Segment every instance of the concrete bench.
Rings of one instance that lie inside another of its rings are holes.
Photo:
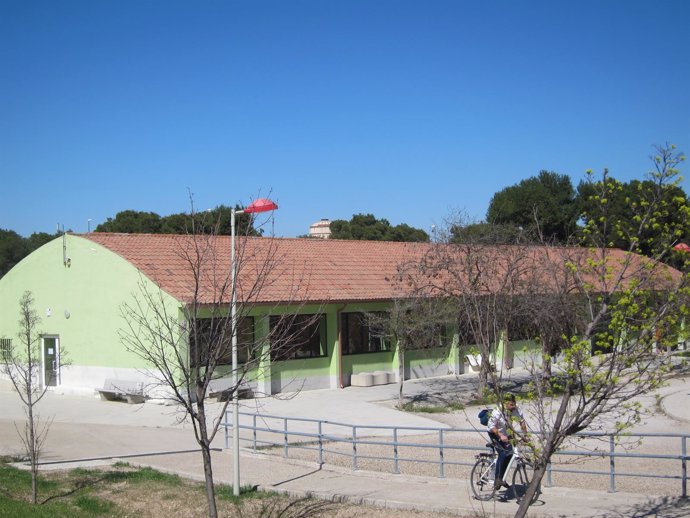
[[[231,398],[232,394],[232,390],[234,386],[232,380],[227,378],[218,378],[220,379],[211,380],[208,387],[208,397],[214,398],[219,402],[225,401]],[[254,397],[254,393],[251,387],[243,381],[237,389],[237,395],[238,399],[250,399]]]
[[[474,372],[478,372],[481,370],[482,358],[482,354],[467,354],[466,358],[471,370]],[[489,368],[493,371],[495,371],[495,361],[493,357],[494,356],[490,356],[489,361]]]
[[[140,404],[145,402],[146,397],[144,394],[144,383],[130,380],[106,379],[102,389],[96,389],[100,396],[101,400],[108,401],[115,401],[124,400],[131,404]]]
[[[350,384],[352,386],[366,387],[383,385],[395,382],[395,376],[393,372],[385,371],[375,371],[373,372],[365,372],[351,375]]]

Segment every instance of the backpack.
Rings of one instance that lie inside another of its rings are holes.
[[[482,426],[487,426],[492,412],[491,409],[485,408],[479,412],[478,417]]]

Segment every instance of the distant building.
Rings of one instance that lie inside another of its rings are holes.
[[[331,236],[330,223],[330,219],[321,219],[320,221],[310,225],[309,237],[315,237],[320,238],[327,239]]]

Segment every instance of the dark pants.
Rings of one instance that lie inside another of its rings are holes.
[[[513,453],[513,446],[508,442],[501,441],[496,434],[489,432],[490,437],[498,454],[496,465],[496,470],[495,474],[496,480],[502,480],[504,476]]]
[[[496,465],[496,479],[502,480],[504,476],[509,463],[512,457],[513,453],[513,446],[509,442],[505,442],[499,441],[497,445],[497,449],[498,455]]]

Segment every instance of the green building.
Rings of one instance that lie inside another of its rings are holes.
[[[42,382],[64,392],[91,393],[108,379],[148,382],[150,366],[124,346],[120,335],[128,327],[122,309],[133,302],[143,288],[159,292],[161,304],[184,320],[184,308],[194,297],[194,281],[190,262],[199,249],[190,236],[92,233],[83,235],[66,234],[33,252],[0,279],[0,345],[6,347],[18,337],[19,301],[24,291],[31,291],[41,320]],[[339,388],[350,385],[353,374],[389,372],[389,382],[398,379],[400,355],[395,343],[373,335],[363,314],[386,309],[398,295],[393,280],[401,262],[422,256],[430,244],[303,239],[242,238],[238,240],[238,304],[245,302],[243,297],[251,297],[251,334],[256,341],[267,335],[276,316],[287,313],[301,314],[304,322],[317,327],[305,343],[300,343],[280,357],[274,357],[251,379],[255,389],[268,394],[300,389]],[[405,379],[461,373],[464,368],[452,329],[436,347],[405,351]],[[205,261],[215,276],[227,278],[230,268],[230,238],[226,236],[205,237]],[[195,296],[203,303],[212,303],[214,290],[208,289]],[[263,277],[260,291],[247,295],[259,275]],[[224,367],[229,372],[230,354]],[[271,267],[257,274],[268,263]],[[299,326],[300,316],[293,324]]]

